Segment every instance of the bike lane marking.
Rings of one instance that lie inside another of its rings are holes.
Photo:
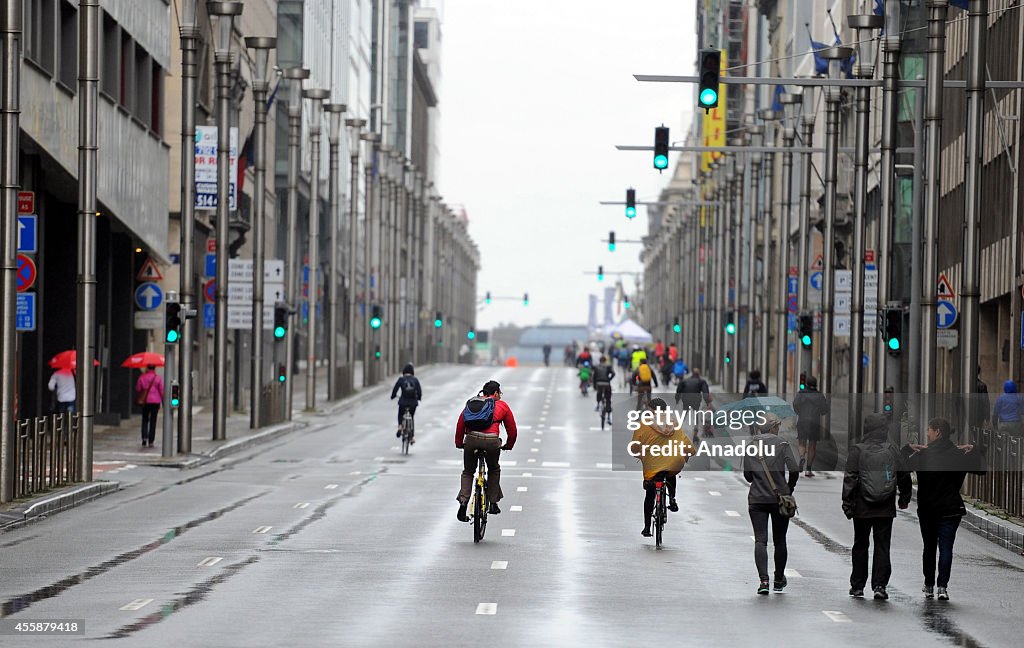
[[[725,514],[730,517],[740,517],[740,513],[734,510],[727,510],[726,509]]]
[[[150,598],[140,599],[136,599],[118,609],[124,611],[134,611],[138,610],[152,602],[154,599]]]
[[[499,561],[495,560],[497,561],[492,561],[490,569],[495,570],[506,570],[508,565],[508,561]]]
[[[476,609],[476,615],[496,615],[497,609],[497,603],[479,603]]]
[[[850,619],[847,615],[840,611],[828,610],[823,610],[822,613],[827,617],[834,622],[839,623],[852,623],[852,619]]]
[[[197,566],[202,567],[209,567],[213,566],[224,559],[221,557],[216,557],[212,556],[204,559],[197,564]]]
[[[516,533],[516,529],[502,529],[501,535],[504,537],[514,537]]]

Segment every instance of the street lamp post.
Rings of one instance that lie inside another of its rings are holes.
[[[850,263],[852,267],[852,300],[851,305],[849,389],[851,401],[848,411],[848,432],[851,443],[860,437],[862,412],[860,396],[863,392],[862,376],[863,370],[862,358],[864,354],[864,316],[873,317],[877,323],[877,302],[870,312],[865,312],[864,288],[865,272],[865,246],[864,242],[867,205],[867,193],[870,87],[859,87],[855,89],[856,95],[855,127],[853,248],[850,255]],[[869,78],[874,77],[875,51],[874,31],[882,26],[884,18],[873,14],[848,16],[848,25],[856,30],[857,54],[853,68],[854,77]]]
[[[336,374],[338,367],[338,336],[340,329],[339,304],[338,295],[340,283],[340,256],[338,235],[342,224],[339,199],[340,179],[340,140],[342,128],[342,115],[347,108],[344,104],[330,103],[324,105],[324,110],[328,113],[329,125],[329,190],[328,207],[330,227],[329,243],[330,251],[329,270],[326,279],[328,306],[327,311],[328,317],[325,337],[327,345],[328,364],[327,386],[328,400],[338,399]]]
[[[792,211],[793,207],[793,148],[796,132],[790,121],[797,119],[796,108],[802,101],[802,96],[791,93],[783,93],[779,98],[787,120],[782,130],[783,148],[782,171],[782,218],[779,224],[779,261],[781,280],[781,286],[776,300],[779,305],[777,352],[776,360],[778,388],[780,394],[786,394],[788,389],[788,377],[786,373],[789,338],[789,275],[792,264],[791,239],[794,222]]]
[[[286,293],[289,306],[288,318],[289,322],[284,340],[285,352],[284,418],[291,421],[293,405],[293,385],[294,353],[295,349],[294,312],[299,304],[299,270],[297,262],[298,179],[300,160],[302,108],[301,98],[302,92],[302,81],[311,75],[308,69],[294,67],[284,70],[283,77],[288,80],[288,150],[286,224]]]
[[[768,382],[769,376],[774,373],[777,382],[782,380],[783,372],[769,372],[770,344],[770,332],[772,321],[772,292],[781,285],[784,289],[784,273],[780,271],[777,277],[773,277],[773,259],[772,250],[774,221],[773,217],[774,207],[774,173],[775,165],[774,152],[765,152],[763,162],[763,187],[764,197],[762,205],[761,250],[762,265],[761,298],[759,309],[760,318],[759,333],[759,367],[764,375],[764,382]],[[765,122],[764,126],[766,135],[763,141],[775,143],[773,123],[777,116],[773,110],[762,110],[760,116]],[[784,328],[777,332],[778,337],[784,337]],[[773,283],[777,278],[779,285]]]
[[[211,17],[216,19],[215,33],[215,63],[217,82],[217,116],[218,138],[216,232],[215,322],[214,355],[214,373],[213,440],[224,440],[226,436],[226,424],[228,397],[227,388],[227,323],[229,208],[230,168],[230,89],[234,18],[242,13],[243,6],[241,2],[207,1],[207,10]]]
[[[358,247],[359,166],[360,133],[367,121],[363,119],[349,118],[344,121],[350,135],[350,169],[349,222],[347,290],[348,325],[346,331],[346,360],[348,367],[351,388],[355,388],[356,334],[356,278]]]
[[[761,207],[760,188],[763,158],[761,153],[751,153],[750,158],[750,183],[751,191],[749,199],[745,202],[749,205],[749,215],[746,219],[748,236],[746,255],[746,297],[747,309],[745,333],[745,351],[744,358],[745,370],[750,373],[755,367],[756,318],[761,314],[760,309],[756,307],[755,273],[757,245],[757,223]],[[762,124],[747,126],[749,142],[755,146],[762,144],[765,129]]]
[[[316,401],[315,386],[316,354],[316,311],[318,300],[318,287],[317,276],[319,269],[319,228],[320,146],[323,105],[323,101],[329,98],[331,92],[326,89],[317,88],[304,90],[303,96],[311,102],[309,132],[311,155],[311,165],[310,196],[308,218],[308,266],[307,297],[306,386],[305,409],[310,410],[315,409]]]
[[[254,104],[254,179],[253,202],[253,294],[250,411],[250,428],[255,429],[260,426],[264,363],[263,356],[264,333],[263,328],[266,197],[266,139],[267,97],[272,71],[269,66],[270,51],[276,47],[276,37],[246,37],[245,45],[254,52],[254,66],[252,84]]]
[[[377,133],[365,133],[361,137],[367,144],[367,155],[364,163],[365,185],[364,230],[364,261],[363,302],[364,306],[363,329],[363,387],[375,384],[376,376],[374,357],[373,332],[370,325],[372,311],[379,289],[374,283],[376,279],[373,250],[374,242],[374,227],[377,220],[375,217],[377,184],[374,179],[374,171],[378,155],[378,144],[381,136]]]
[[[809,305],[808,295],[810,291],[808,271],[809,267],[809,237],[812,169],[812,154],[810,150],[813,140],[815,121],[814,86],[804,86],[802,94],[802,106],[800,119],[801,127],[801,143],[806,150],[801,157],[801,181],[797,248],[798,288],[798,312],[806,315]],[[809,377],[813,372],[813,358],[809,349],[805,349],[802,344],[797,344],[797,352],[796,373],[798,377],[805,372]]]
[[[739,340],[741,332],[740,321],[741,307],[742,271],[743,267],[742,230],[744,215],[744,186],[746,169],[744,163],[737,160],[734,164],[734,174],[731,186],[733,248],[733,257],[731,265],[734,280],[731,287],[733,293],[734,317],[735,331],[729,336],[730,342],[730,359],[728,376],[726,387],[727,391],[736,391],[738,387],[739,375]],[[747,326],[751,324],[748,317]]]

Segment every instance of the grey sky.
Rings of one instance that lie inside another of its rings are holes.
[[[480,295],[489,290],[496,296],[515,296],[517,301],[496,302],[479,312],[477,328],[486,329],[502,321],[526,325],[548,318],[560,323],[586,323],[588,293],[602,294],[603,285],[583,271],[640,270],[639,245],[620,245],[613,254],[600,241],[613,229],[618,239],[639,239],[647,230],[646,211],[641,207],[637,218],[628,222],[621,207],[599,206],[599,200],[623,200],[626,186],[636,187],[638,200],[654,199],[671,175],[653,170],[650,153],[617,152],[614,144],[651,144],[654,125],[670,125],[672,141],[681,140],[692,116],[691,87],[675,84],[642,84],[631,78],[633,73],[686,74],[693,72],[696,53],[693,3],[676,0],[446,0],[442,27],[441,134],[441,193],[448,204],[463,204],[470,218],[470,232],[481,249]],[[530,294],[530,305],[524,308],[520,300],[524,291]],[[633,279],[623,277],[630,292]]]

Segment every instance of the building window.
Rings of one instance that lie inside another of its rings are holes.
[[[55,12],[56,6],[54,0],[39,0],[33,10],[33,18],[39,17],[36,25],[38,38],[36,43],[38,47],[34,59],[45,71],[52,73],[54,69],[56,20]]]
[[[414,47],[418,49],[425,49],[429,48],[429,24],[425,21],[416,21],[414,27]]]
[[[118,25],[110,16],[104,13],[102,21],[100,89],[111,98],[116,100],[119,96],[119,79],[120,39]]]
[[[277,52],[277,64],[283,69],[302,66],[303,56],[303,0],[281,0],[278,5],[278,29]]]
[[[150,127],[152,131],[158,135],[162,135],[162,118],[163,96],[164,70],[155,62],[152,62],[151,79],[151,106]]]
[[[133,86],[134,98],[132,113],[138,120],[148,124],[150,116],[150,107],[151,95],[150,91],[151,83],[150,75],[152,71],[150,58],[146,52],[136,43],[134,61],[134,82]]]
[[[60,5],[60,63],[58,73],[58,80],[70,89],[76,88],[78,61],[78,19],[77,10],[69,3],[62,1]]]
[[[122,32],[121,37],[119,76],[120,82],[118,96],[118,101],[122,106],[131,111],[133,107],[133,100],[132,89],[134,86],[134,44],[127,33]]]

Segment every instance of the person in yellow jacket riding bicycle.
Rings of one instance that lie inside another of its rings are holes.
[[[689,437],[667,417],[669,408],[666,402],[658,397],[649,401],[648,408],[655,416],[652,424],[645,423],[643,415],[640,420],[640,426],[634,433],[628,450],[632,456],[637,456],[643,467],[643,486],[646,492],[644,503],[644,526],[642,532],[643,537],[651,537],[650,523],[654,508],[656,493],[655,480],[659,474],[663,474],[666,481],[670,500],[668,509],[673,512],[678,511],[676,496],[676,475],[683,470],[688,458],[696,452]],[[661,411],[665,419],[659,422],[657,415]],[[651,452],[652,446],[659,446],[659,451]]]
[[[648,363],[646,359],[641,359],[633,375],[633,385],[637,392],[637,399],[636,410],[642,409],[644,402],[651,403],[652,387],[659,387],[656,375],[652,368]]]

